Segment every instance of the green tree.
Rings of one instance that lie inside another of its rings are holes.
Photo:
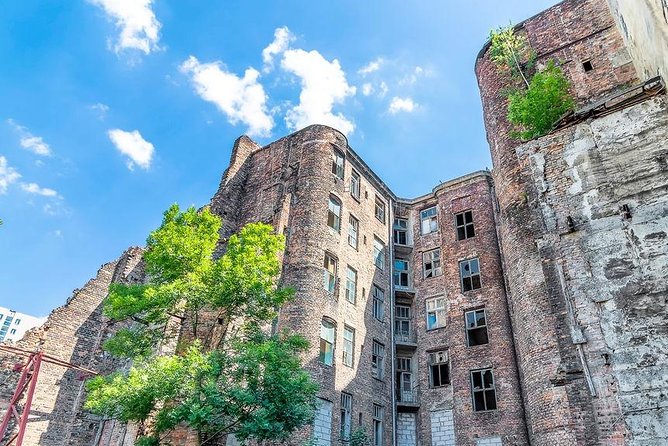
[[[490,46],[489,50],[490,58],[500,69],[509,71],[512,77],[521,78],[528,89],[529,83],[524,69],[531,68],[535,60],[535,53],[529,45],[525,36],[515,33],[513,25],[506,27],[501,27],[490,32]]]
[[[514,92],[509,95],[508,112],[508,120],[517,127],[516,135],[523,140],[528,140],[546,134],[551,131],[554,125],[566,112],[574,109],[575,104],[569,92],[570,84],[562,70],[551,60],[544,69],[533,76],[529,85],[528,89]]]
[[[275,286],[281,265],[278,256],[284,248],[284,236],[274,234],[271,226],[259,223],[247,225],[227,242],[226,253],[214,260],[221,221],[206,209],[198,213],[193,207],[182,213],[176,204],[165,212],[162,226],[149,236],[144,259],[148,283],[140,285],[112,285],[104,307],[105,314],[116,321],[128,321],[130,328],[122,329],[105,344],[105,349],[117,356],[131,358],[134,365],[126,372],[93,378],[86,384],[89,392],[85,408],[97,414],[142,424],[147,432],[137,443],[146,446],[157,445],[177,426],[186,426],[197,431],[201,445],[223,434],[233,433],[241,440],[288,439],[291,433],[313,419],[317,386],[302,368],[300,354],[309,347],[304,338],[286,333],[268,335],[264,329],[276,315],[276,309],[293,296],[294,290]],[[175,321],[182,321],[178,346],[174,354],[164,354],[165,347],[176,340],[173,328]]]

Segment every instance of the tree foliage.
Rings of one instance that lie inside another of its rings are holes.
[[[293,290],[275,285],[281,266],[278,256],[284,247],[284,236],[274,234],[272,226],[251,223],[229,239],[225,253],[214,260],[221,222],[206,209],[198,213],[193,207],[182,213],[176,204],[165,212],[162,225],[149,236],[144,260],[149,283],[138,285],[112,284],[104,308],[105,314],[116,321],[128,321],[128,327],[120,330],[104,344],[105,349],[116,356],[133,359],[133,366],[126,372],[93,378],[86,384],[89,392],[85,408],[97,414],[122,420],[143,423],[150,420],[146,436],[138,440],[148,446],[159,445],[166,434],[178,426],[187,426],[197,431],[202,442],[222,434],[233,433],[240,439],[286,439],[296,429],[312,420],[317,386],[302,368],[300,354],[309,346],[302,337],[284,333],[270,335],[261,329],[276,316],[276,309],[293,296]],[[182,333],[176,354],[156,354],[162,345],[173,340],[169,326],[180,319],[187,331]]]
[[[516,132],[521,139],[528,140],[548,133],[559,119],[568,111],[573,109],[575,104],[569,93],[570,84],[563,71],[551,60],[544,69],[533,76],[527,90],[519,90],[509,95],[508,120],[519,128]]]
[[[510,73],[511,79],[522,80],[525,88],[511,88],[506,91],[508,98],[508,121],[516,126],[512,134],[514,137],[526,140],[541,136],[549,132],[564,113],[574,108],[575,103],[569,92],[570,84],[563,72],[554,61],[549,61],[545,68],[530,76],[530,72],[535,62],[536,55],[523,35],[516,33],[512,26],[500,28],[491,32],[489,54],[491,59],[501,71]]]

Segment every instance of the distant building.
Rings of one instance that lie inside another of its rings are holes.
[[[28,330],[41,325],[46,321],[46,317],[36,317],[11,310],[5,307],[0,307],[0,342],[15,342],[21,339]]]

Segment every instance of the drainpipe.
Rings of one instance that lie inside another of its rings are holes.
[[[395,381],[396,377],[395,370],[396,360],[395,356],[396,352],[394,326],[394,287],[393,276],[394,254],[393,232],[394,212],[394,202],[390,196],[389,203],[389,212],[388,231],[390,266],[389,270],[390,310],[391,354],[391,392],[393,434],[393,445],[397,446],[397,425],[396,402],[396,395],[395,393],[396,385]]]

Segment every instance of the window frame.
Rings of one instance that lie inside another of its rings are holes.
[[[422,263],[423,277],[424,279],[437,277],[443,275],[443,270],[441,258],[441,248],[436,248],[431,250],[425,251],[422,254]],[[431,264],[431,268],[430,269],[431,273],[432,274],[428,275],[427,264]],[[429,262],[425,259],[428,254],[431,258]],[[438,254],[438,258],[435,260],[433,254]],[[434,266],[437,262],[439,266]]]
[[[330,367],[334,365],[335,354],[336,336],[336,323],[331,320],[327,318],[323,318],[321,321],[320,333],[319,362],[323,365]],[[332,336],[331,341],[323,337],[323,330],[331,330]],[[327,349],[323,350],[323,343],[325,346],[329,345],[331,352],[328,356]],[[330,359],[330,363],[326,362],[328,357]],[[331,327],[327,327],[328,324]]]
[[[427,352],[428,356],[427,360],[429,377],[429,388],[439,388],[451,385],[449,354],[447,350],[439,350]],[[434,367],[438,367],[439,379],[439,385],[436,385],[434,377]],[[447,382],[443,383],[441,367],[445,365],[446,371]],[[445,359],[443,360],[434,361],[433,358],[436,358],[441,353]]]
[[[489,327],[486,312],[486,308],[483,307],[465,311],[464,319],[465,323],[466,337],[467,347],[473,347],[481,345],[485,345],[489,344]],[[484,328],[485,332],[486,342],[477,344],[471,345],[471,338],[470,334],[472,331],[481,329]],[[483,312],[484,325],[478,325],[477,313]],[[473,313],[473,316],[475,325],[472,327],[469,326],[469,320],[468,315]]]
[[[380,196],[376,194],[375,197],[375,204],[374,213],[377,220],[384,224],[385,224],[386,214],[386,209],[387,207],[385,202]]]
[[[361,176],[354,168],[351,171],[350,184],[349,182],[350,192],[351,196],[357,201],[359,202],[361,198]]]
[[[384,371],[385,349],[385,345],[373,338],[372,343],[372,377],[379,380],[384,381]]]
[[[338,258],[329,252],[325,250],[323,263],[324,275],[323,280],[324,290],[330,294],[335,295],[338,283]],[[328,268],[328,264],[333,265],[333,272]]]
[[[375,319],[379,321],[384,322],[385,311],[385,291],[381,288],[375,284],[372,284],[372,291],[373,301],[372,314]],[[380,317],[378,317],[377,310],[377,304],[380,309]],[[382,297],[379,298],[376,291],[378,291]]]
[[[408,241],[408,219],[399,217],[395,217],[393,224],[393,239],[394,243],[403,246],[409,246]],[[398,234],[403,234],[405,243],[401,243],[399,240]],[[405,222],[405,227],[398,223],[400,222]]]
[[[421,235],[427,235],[438,231],[438,209],[437,205],[433,205],[420,211],[420,227]],[[424,226],[425,220],[429,221],[429,231],[425,233]],[[433,209],[435,214],[430,215],[425,218],[423,214]],[[432,228],[432,224],[433,222],[436,228]]]
[[[341,392],[341,399],[340,403],[341,413],[341,417],[340,421],[341,423],[340,436],[341,440],[345,442],[349,441],[352,430],[352,417],[353,399],[353,395],[349,393],[345,392]]]
[[[359,220],[353,214],[349,214],[348,235],[348,244],[356,250],[358,250],[359,246]],[[350,242],[352,237],[353,238],[354,233],[354,244]]]
[[[328,206],[327,223],[328,227],[340,233],[341,229],[341,218],[343,210],[342,200],[337,197],[336,195],[330,194],[328,201]],[[332,208],[332,204],[338,207],[338,215]],[[331,220],[335,226],[330,225],[330,216],[332,216]]]
[[[357,270],[353,268],[349,265],[347,265],[346,272],[346,279],[345,296],[346,300],[354,305],[356,304],[358,274]],[[352,292],[351,289],[351,283],[352,285]],[[352,281],[351,278],[351,273],[352,275]]]
[[[331,171],[334,176],[342,180],[343,180],[345,176],[345,155],[342,151],[337,148],[333,148],[332,155],[332,167]],[[341,162],[339,166],[339,158]]]
[[[472,401],[472,406],[473,412],[479,413],[480,412],[489,412],[498,410],[498,401],[496,385],[496,380],[493,372],[493,368],[489,367],[489,368],[476,369],[470,371],[470,385]],[[476,393],[482,393],[483,395],[484,409],[480,410],[476,410],[476,398],[475,400]],[[491,387],[485,387],[484,372],[490,372],[492,380],[492,384]],[[494,408],[488,408],[487,395],[489,391],[493,392],[494,400]],[[479,389],[474,388],[474,374],[480,374],[480,381],[483,387]]]
[[[463,293],[477,290],[482,288],[482,281],[480,264],[479,257],[475,257],[463,260],[458,262],[459,267],[460,283],[461,289]],[[474,261],[478,269],[476,273],[471,273],[472,269],[471,266]],[[468,264],[468,274],[464,277],[463,270],[463,266]],[[466,289],[465,279],[470,279],[470,289]],[[476,283],[474,279],[477,275],[477,283],[478,287],[474,286]]]
[[[355,342],[355,329],[345,324],[344,325],[343,337],[342,360],[343,364],[348,367],[354,368]],[[347,337],[347,333],[349,333],[353,336],[349,339]],[[346,347],[348,344],[350,347],[349,353],[346,348]],[[349,361],[345,361],[347,356],[349,356]]]
[[[384,446],[384,406],[379,404],[373,403],[372,422],[373,428],[372,437],[373,446]]]
[[[446,327],[447,323],[447,302],[445,296],[441,295],[425,299],[426,325],[426,330],[429,331],[438,329]],[[429,317],[430,313],[434,313],[436,322],[436,326],[430,326]],[[430,309],[429,307],[431,302],[438,304],[439,301],[442,301],[442,307],[437,305]],[[440,314],[443,317],[439,317]],[[441,318],[443,319],[441,322]]]
[[[410,265],[410,261],[407,259],[399,258],[395,258],[393,264],[393,282],[395,286],[406,289],[411,287]],[[405,264],[405,269],[396,267],[399,264]],[[406,281],[406,285],[402,285],[402,279],[405,275]],[[397,277],[399,282],[397,284]]]
[[[459,212],[454,215],[454,219],[456,236],[456,241],[462,241],[470,239],[475,237],[476,233],[475,228],[475,222],[473,217],[473,213],[472,208],[464,211]],[[470,222],[467,222],[466,215],[470,213]],[[462,219],[462,224],[459,224],[458,219],[460,215]],[[463,231],[463,237],[460,233],[460,229]],[[469,229],[472,234],[473,235],[469,235]]]
[[[382,271],[386,270],[385,269],[386,260],[385,249],[386,247],[384,242],[378,237],[374,234],[374,242],[373,246],[374,254],[374,265]],[[377,244],[383,249],[377,250]]]

